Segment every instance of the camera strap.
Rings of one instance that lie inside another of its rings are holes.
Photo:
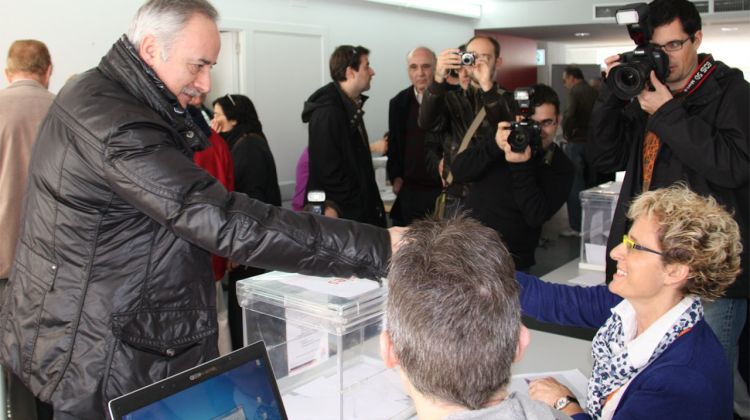
[[[699,64],[698,63],[697,69],[691,79],[682,90],[680,94],[690,95],[699,88],[706,79],[716,68],[715,62],[711,54],[707,54]]]
[[[460,154],[467,149],[469,142],[485,117],[486,115],[486,110],[484,106],[483,106],[476,115],[474,119],[465,134],[456,155]],[[452,184],[453,178],[452,170],[451,172],[450,169],[446,179],[448,185]]]

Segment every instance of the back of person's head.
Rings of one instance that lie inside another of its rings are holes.
[[[560,103],[559,98],[556,92],[550,86],[543,84],[536,84],[532,86],[534,92],[531,99],[532,110],[536,109],[535,108],[544,104],[552,104],[555,108],[556,114],[559,114],[560,110]]]
[[[674,19],[679,18],[685,33],[692,37],[698,31],[702,29],[702,24],[700,14],[692,1],[686,0],[655,0],[649,4],[649,18],[652,28],[670,24]]]
[[[370,51],[366,48],[362,46],[341,45],[335,49],[330,58],[329,64],[331,77],[333,81],[342,82],[346,80],[346,69],[350,67],[355,70],[359,71],[360,63],[360,58],[364,55],[369,55]]]
[[[400,247],[393,256],[389,273],[385,336],[390,338],[393,355],[413,387],[428,398],[459,405],[472,410],[481,408],[509,383],[511,365],[517,353],[521,325],[518,284],[514,276],[514,263],[508,251],[496,232],[467,217],[460,216],[451,220],[426,220],[415,222],[405,234]]]
[[[262,134],[262,125],[260,121],[255,107],[251,99],[244,95],[238,94],[228,94],[217,98],[213,101],[213,105],[220,105],[223,112],[227,120],[237,121],[237,125],[242,125],[247,132]]]
[[[168,54],[174,42],[181,31],[195,14],[203,15],[215,22],[218,20],[218,12],[207,0],[150,0],[141,6],[132,22],[127,35],[129,40],[138,51],[143,40],[149,34],[153,35],[160,44],[164,46],[164,51]],[[164,55],[163,60],[167,59]]]
[[[564,70],[564,74],[568,76],[572,77],[577,80],[583,80],[584,78],[583,74],[580,68],[576,66],[572,65],[570,66],[566,66]]]
[[[11,76],[23,74],[41,77],[45,76],[49,70],[52,64],[50,54],[45,44],[37,40],[30,39],[26,40],[17,40],[12,43],[8,51],[6,72]]]
[[[680,183],[671,187],[645,192],[633,201],[628,211],[628,218],[632,220],[642,216],[649,217],[658,225],[658,236],[662,252],[661,258],[664,264],[686,264],[689,268],[688,279],[682,291],[710,300],[721,297],[723,293],[735,280],[740,271],[740,261],[743,248],[737,222],[713,197],[703,197],[690,190],[686,185]]]

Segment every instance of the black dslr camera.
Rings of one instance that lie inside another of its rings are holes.
[[[541,126],[538,122],[528,117],[534,112],[530,112],[532,99],[534,92],[533,88],[519,88],[514,91],[514,96],[519,114],[524,118],[519,122],[512,122],[510,127],[511,131],[508,138],[508,142],[513,152],[520,153],[524,152],[527,146],[531,147],[532,156],[542,151],[541,130]]]
[[[637,95],[647,87],[652,88],[650,81],[650,73],[653,69],[658,80],[664,82],[669,73],[669,59],[665,52],[649,43],[652,35],[652,30],[649,20],[649,9],[646,3],[633,3],[617,10],[616,15],[617,24],[626,24],[630,36],[637,45],[636,49],[631,52],[620,53],[620,65],[616,66],[611,69],[607,78],[607,82],[617,97],[624,100],[629,100]]]

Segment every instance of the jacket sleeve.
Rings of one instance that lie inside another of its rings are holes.
[[[400,106],[400,99],[402,95],[400,94],[390,100],[389,107],[388,132],[389,132],[387,156],[388,156],[387,168],[388,178],[392,181],[396,178],[403,178],[405,149],[405,128],[402,122],[404,118],[402,114],[403,110]]]
[[[492,127],[496,127],[499,122],[504,121],[512,121],[513,118],[508,101],[507,95],[501,94],[498,90],[493,88],[489,91],[485,92],[482,91],[481,100],[486,111],[486,119]]]
[[[598,172],[611,173],[625,169],[633,140],[625,110],[627,102],[621,100],[612,93],[607,84],[603,83],[601,87],[601,92],[595,104],[591,115],[589,135],[587,143],[587,159]],[[637,100],[629,106],[637,107]]]
[[[243,194],[229,192],[216,180],[193,163],[174,143],[173,133],[162,127],[132,125],[121,129],[110,137],[104,151],[105,176],[115,194],[158,223],[168,228],[179,237],[215,254],[249,265],[267,269],[326,276],[356,276],[376,279],[385,275],[390,255],[390,241],[388,232],[384,229],[349,221],[295,212],[264,204]]]
[[[750,119],[747,114],[750,107],[750,84],[742,78],[734,78],[723,90],[713,125],[699,115],[690,115],[684,101],[677,99],[672,99],[657,110],[648,121],[647,128],[657,134],[662,142],[668,146],[682,163],[718,186],[733,189],[747,187],[750,177]]]
[[[437,174],[443,177],[439,172],[439,163],[442,158],[443,160],[443,150],[444,132],[436,132],[426,131],[424,136],[425,154],[425,163],[428,174]]]
[[[447,83],[437,83],[433,81],[425,90],[420,108],[418,119],[418,125],[425,130],[430,131],[445,131],[448,121],[445,115],[445,94],[447,90]]]
[[[346,175],[346,155],[342,141],[348,139],[346,126],[342,126],[341,121],[346,121],[346,117],[339,116],[331,106],[317,110],[313,113],[309,123],[309,172],[308,191],[313,185],[317,188],[322,188],[326,193],[326,198],[332,200],[340,206],[346,207],[353,201],[352,192],[358,190],[353,183],[357,181]]]
[[[267,203],[271,203],[271,197],[267,197],[266,191],[268,183],[275,181],[267,176],[270,170],[276,170],[266,158],[261,144],[253,135],[248,135],[243,139],[238,141],[233,151],[234,161],[234,170],[236,186],[236,191],[247,195],[251,198]]]
[[[463,183],[472,182],[480,179],[495,160],[504,159],[504,155],[502,151],[498,146],[494,139],[473,139],[467,148],[461,153],[455,156],[451,164],[451,173],[453,174],[454,182]]]
[[[508,163],[512,179],[513,196],[521,211],[526,222],[529,226],[536,227],[540,226],[554,215],[566,201],[573,183],[574,169],[571,162],[557,146],[553,145],[552,158],[549,164],[542,164],[536,159],[521,163]]]
[[[540,321],[562,325],[595,328],[601,327],[611,314],[610,309],[620,302],[621,298],[611,293],[605,285],[592,287],[572,286],[545,282],[534,276],[520,272],[516,272],[516,277],[521,287],[520,301],[522,313]]]

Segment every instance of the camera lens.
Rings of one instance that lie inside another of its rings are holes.
[[[638,95],[645,88],[648,77],[648,72],[646,72],[638,65],[623,64],[612,69],[611,75],[614,85],[614,91],[617,96],[622,99],[629,99]]]
[[[465,66],[470,66],[474,64],[475,62],[475,58],[474,54],[468,52],[466,53],[461,54],[461,64]]]

